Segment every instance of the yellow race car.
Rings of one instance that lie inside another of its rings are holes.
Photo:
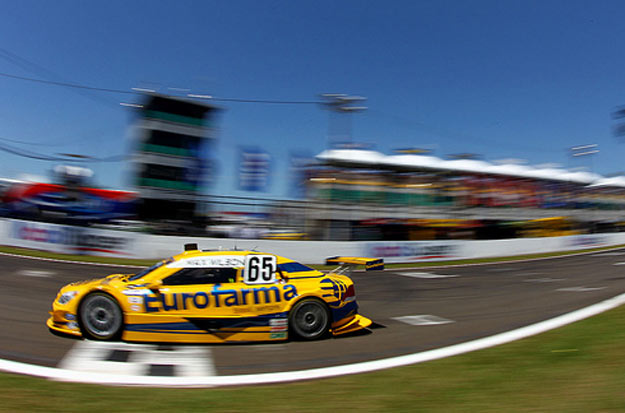
[[[162,261],[136,274],[113,274],[104,278],[72,283],[62,288],[55,299],[46,325],[54,332],[98,340],[120,339],[131,341],[212,343],[242,341],[266,341],[287,339],[290,333],[302,339],[313,340],[326,336],[344,334],[368,327],[372,321],[358,314],[353,281],[338,271],[326,274],[294,261],[272,254],[249,251],[199,251],[196,244],[187,244],[183,253]],[[352,257],[334,257],[330,262],[353,265],[364,264],[369,269],[384,268],[381,260]]]

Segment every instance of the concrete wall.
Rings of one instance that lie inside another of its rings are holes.
[[[575,250],[625,244],[625,233],[581,235],[549,238],[531,238],[479,241],[376,241],[364,242],[286,241],[163,236],[131,232],[89,228],[7,219],[1,219],[0,224],[0,244],[4,245],[29,248],[61,253],[135,258],[158,259],[174,255],[182,251],[184,243],[195,242],[202,249],[250,249],[275,253],[304,263],[315,264],[323,263],[326,257],[336,255],[363,256],[384,258],[386,263],[429,261],[506,256],[550,252]]]

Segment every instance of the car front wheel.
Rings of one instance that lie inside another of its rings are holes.
[[[80,307],[80,324],[85,337],[98,340],[107,340],[117,338],[121,330],[123,322],[122,312],[116,301],[109,295],[102,293],[92,293],[85,298]]]
[[[291,331],[301,338],[307,340],[314,340],[323,337],[328,331],[330,324],[330,316],[326,305],[319,300],[311,299],[306,299],[297,303],[290,312],[289,317],[289,324]]]

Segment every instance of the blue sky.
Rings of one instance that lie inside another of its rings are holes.
[[[530,164],[555,163],[565,166],[591,166],[596,173],[607,174],[625,171],[622,161],[625,146],[613,136],[611,112],[625,102],[625,57],[621,45],[625,36],[625,3],[621,1],[439,1],[209,1],[7,2],[3,7],[0,30],[0,73],[125,90],[137,87],[157,88],[166,94],[176,87],[220,97],[310,101],[326,91],[367,96],[368,111],[351,116],[353,141],[368,143],[385,154],[402,147],[431,147],[439,158],[462,152],[481,154],[486,160],[521,158]],[[18,140],[24,143],[0,142],[50,155],[69,152],[101,157],[128,153],[128,129],[133,113],[118,103],[135,100],[133,96],[82,91],[0,77],[0,139]],[[269,196],[288,197],[289,154],[296,150],[314,155],[326,149],[329,115],[317,105],[276,105],[223,103],[216,144],[217,182],[208,192],[226,195],[256,195],[237,190],[236,169],[238,146],[259,146],[271,154],[273,161]],[[56,163],[26,159],[0,151],[0,177],[15,177],[22,173],[45,175]],[[124,163],[92,164],[98,184],[109,187],[128,188],[130,183]],[[592,160],[569,160],[567,147],[589,143],[598,143],[600,151]]]

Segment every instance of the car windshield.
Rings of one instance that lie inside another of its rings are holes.
[[[128,281],[134,281],[139,279],[164,265],[173,261],[172,257],[169,259],[158,262],[151,266],[135,274],[128,278]]]
[[[289,262],[287,263],[283,263],[278,265],[278,269],[289,273],[301,272],[316,271],[312,268],[297,262]]]

